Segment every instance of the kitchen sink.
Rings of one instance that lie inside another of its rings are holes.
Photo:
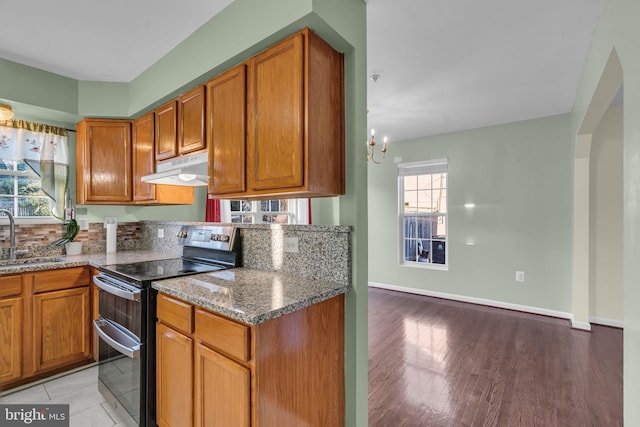
[[[5,259],[0,259],[0,267],[9,267],[25,265],[62,262],[63,260],[62,258],[50,257],[36,257],[32,258],[26,258],[13,260]]]

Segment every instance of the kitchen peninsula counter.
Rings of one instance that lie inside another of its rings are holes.
[[[256,325],[345,293],[350,290],[350,286],[336,282],[299,277],[272,271],[265,271],[246,268],[231,269],[153,282],[152,287],[158,291],[247,324]]]

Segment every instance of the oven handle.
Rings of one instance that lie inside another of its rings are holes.
[[[93,283],[101,289],[109,293],[122,298],[133,301],[140,301],[142,291],[136,288],[132,288],[128,286],[124,283],[121,284],[113,279],[111,279],[116,285],[116,286],[103,278],[106,276],[99,274],[101,275],[93,276]]]
[[[140,344],[136,336],[125,328],[115,323],[100,317],[92,322],[95,330],[101,338],[110,346],[119,352],[130,358],[139,358]],[[104,330],[112,327],[112,333],[127,343],[120,342],[110,335]],[[126,344],[134,344],[128,346]]]

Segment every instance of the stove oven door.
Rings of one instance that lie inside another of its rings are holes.
[[[145,374],[146,356],[145,324],[144,320],[146,291],[106,275],[102,274],[94,277],[94,282],[99,288],[98,304],[99,318],[94,321],[94,328],[99,336],[99,389],[109,404],[122,415],[131,417],[140,426],[146,426],[144,403],[146,398]]]

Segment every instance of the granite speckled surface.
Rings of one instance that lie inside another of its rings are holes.
[[[103,265],[125,263],[152,260],[174,258],[163,252],[146,251],[129,251],[117,252],[110,254],[103,253],[99,254],[84,254],[72,256],[63,256],[36,258],[27,258],[16,261],[16,263],[7,264],[9,261],[0,262],[0,275],[15,274],[30,272],[82,266],[90,265],[96,267]]]
[[[221,271],[153,282],[152,287],[159,291],[242,322],[255,325],[303,308],[347,292],[351,289],[349,285],[331,281],[303,278],[272,271],[268,272],[244,268]]]

